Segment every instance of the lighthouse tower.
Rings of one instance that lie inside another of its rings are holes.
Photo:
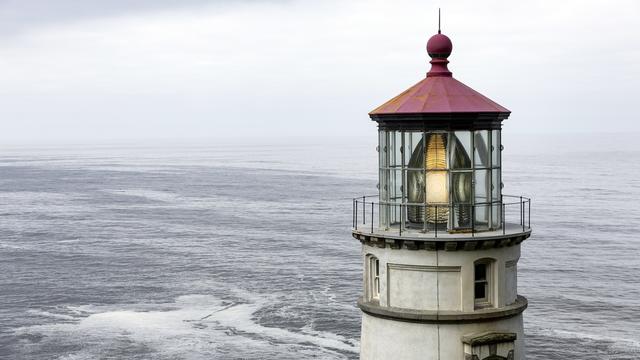
[[[510,111],[453,78],[448,66],[453,42],[439,31],[426,43],[432,66],[424,79],[368,114],[377,123],[379,131],[379,196],[355,198],[353,204],[353,237],[361,242],[364,271],[364,291],[357,304],[362,311],[361,359],[444,360],[470,360],[525,359],[522,312],[527,308],[527,300],[517,294],[517,266],[521,253],[521,243],[530,236],[530,200],[526,197],[503,195],[501,128]]]

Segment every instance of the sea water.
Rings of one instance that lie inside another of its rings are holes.
[[[363,285],[359,242],[351,238],[351,198],[377,192],[375,135],[371,138],[224,140],[190,143],[162,143],[68,146],[4,146],[0,152],[0,359],[358,359],[361,314],[355,303]],[[548,135],[512,136],[505,132],[503,175],[505,193],[532,197],[532,237],[523,243],[518,292],[529,299],[529,309],[524,313],[528,360],[593,359],[639,359],[640,355],[640,150],[632,135]]]

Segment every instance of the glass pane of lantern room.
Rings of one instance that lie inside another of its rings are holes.
[[[480,169],[474,171],[474,191],[475,197],[474,201],[476,204],[481,203],[486,203],[490,202],[491,190],[491,183],[490,170],[484,170]]]
[[[502,214],[501,207],[501,186],[500,169],[496,168],[492,170],[492,193],[491,197],[492,201],[492,205],[491,209],[492,213],[492,228],[496,229],[500,227]]]
[[[405,147],[407,150],[405,154],[406,171],[405,176],[405,196],[406,202],[410,204],[406,209],[406,215],[409,227],[412,224],[423,224],[425,216],[424,209],[425,195],[425,145],[423,132],[417,131],[415,132],[409,132],[405,133]]]
[[[379,131],[379,142],[378,147],[379,163],[379,167],[382,168],[387,167],[386,160],[387,162],[387,157],[386,140],[387,132],[385,131]]]
[[[501,166],[501,149],[500,130],[492,130],[491,137],[492,144],[491,148],[492,154],[492,167],[496,168]]]
[[[386,205],[388,207],[389,219],[389,226],[399,225],[401,217],[401,213],[400,204],[392,202],[391,202]]]
[[[402,171],[399,167],[391,170],[392,181],[393,185],[392,190],[392,196],[390,200],[391,202],[400,203],[402,202],[403,194],[403,190]]]
[[[490,226],[491,204],[475,204],[474,207],[474,221],[473,226],[475,231],[479,231],[488,230]]]
[[[386,166],[390,168],[394,166],[394,153],[393,149],[394,145],[394,131],[386,131],[387,134],[386,139]]]
[[[427,220],[433,223],[445,223],[448,216],[449,202],[449,175],[447,171],[431,171],[427,170],[426,177],[426,202],[428,206],[427,209]]]
[[[379,193],[380,201],[383,202],[389,201],[389,170],[383,168],[379,170]]]
[[[490,204],[491,196],[491,170],[474,170],[474,195],[475,193],[474,202],[475,203],[474,210],[474,228],[478,230],[485,230],[489,228],[489,224],[491,208]]]
[[[491,204],[491,228],[493,229],[497,229],[501,228],[501,220],[502,214],[501,207],[501,203],[495,202]]]
[[[406,131],[404,138],[404,167],[424,168],[424,151],[423,132],[419,131]]]
[[[448,178],[448,171],[427,171],[426,180],[426,203],[433,205],[448,205],[449,201]]]
[[[378,147],[379,159],[379,192],[381,201],[388,201],[388,159],[387,136],[387,131],[379,131],[379,143]]]
[[[432,133],[427,135],[425,169],[426,167],[426,202],[431,205],[448,205],[449,201],[448,196],[448,171],[446,153],[447,155],[447,134],[443,133]]]
[[[380,171],[379,176],[379,180],[380,200],[383,201],[387,200],[387,198],[383,196],[383,191],[387,189],[385,188],[388,183],[384,170],[388,169],[388,161],[387,136],[387,131],[380,131],[379,133],[378,156],[379,154],[379,169]]]
[[[387,205],[389,216],[389,225],[400,223],[400,214],[399,205],[402,200],[402,170],[398,168],[393,168],[389,170],[389,193]]]
[[[452,223],[451,227],[453,230],[466,229],[471,229],[471,212],[472,202],[471,196],[472,178],[472,174],[471,170],[466,172],[454,172],[451,174],[452,178],[451,185],[452,207],[453,211],[452,216]]]
[[[389,174],[389,202],[396,203],[400,203],[402,199],[402,174],[401,169],[390,169]]]
[[[392,166],[391,161],[392,161],[393,137],[393,131],[385,131],[385,165],[387,168],[391,166]]]
[[[491,171],[492,175],[491,190],[491,201],[494,202],[500,202],[501,200],[501,170],[498,168],[496,168]]]
[[[471,169],[471,131],[455,131],[451,136],[450,165],[451,169]]]
[[[380,217],[380,223],[382,227],[387,227],[390,223],[390,214],[389,207],[387,204],[389,200],[389,169],[380,169],[379,181],[380,181],[379,197],[380,207],[379,211]]]
[[[408,169],[406,175],[407,201],[410,205],[407,208],[407,216],[410,223],[420,224],[424,222],[425,212],[424,204],[425,202],[425,174],[424,170],[416,170]]]
[[[389,131],[389,166],[393,168],[401,168],[402,164],[402,132],[398,131]]]
[[[491,166],[490,161],[490,154],[489,131],[487,130],[479,130],[474,132],[474,168],[487,168]]]
[[[426,213],[426,218],[427,222],[436,226],[440,226],[447,223],[449,211],[449,178],[447,154],[448,133],[441,132],[427,133],[426,140],[426,157],[425,161],[426,175],[426,194],[425,194],[427,206]]]
[[[380,205],[379,214],[381,227],[385,228],[389,225],[390,215],[389,208],[386,204],[389,200],[389,181],[388,158],[387,138],[388,134],[387,131],[381,130],[379,133],[379,142],[378,146],[379,160],[379,181],[378,185],[379,189],[379,195]]]

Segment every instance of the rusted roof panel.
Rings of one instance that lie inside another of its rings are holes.
[[[369,115],[433,113],[510,113],[510,111],[476,91],[452,77],[444,76],[431,76],[424,79],[369,113]]]

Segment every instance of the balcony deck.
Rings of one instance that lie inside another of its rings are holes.
[[[485,249],[516,245],[527,239],[531,235],[530,220],[530,199],[523,197],[510,197],[521,199],[517,202],[498,204],[502,209],[501,222],[498,229],[490,230],[483,230],[478,226],[473,226],[465,231],[450,232],[444,229],[436,229],[432,227],[427,231],[422,229],[409,227],[398,224],[387,226],[380,226],[379,216],[373,211],[380,205],[375,202],[367,201],[365,196],[354,200],[352,236],[361,242],[370,246],[387,247],[397,249],[404,248],[412,250],[424,249],[429,250],[445,250],[449,251]],[[510,208],[514,209],[517,205],[517,210],[508,219],[517,219],[518,222],[504,221],[507,217],[507,205],[515,205]],[[363,211],[366,207],[370,212],[367,217],[367,211]]]
[[[531,235],[531,229],[518,224],[506,224],[505,229],[462,233],[449,233],[445,231],[438,231],[437,238],[435,232],[424,232],[417,230],[406,230],[399,233],[398,228],[391,228],[387,230],[376,228],[371,233],[371,225],[366,223],[352,229],[352,236],[364,244],[380,247],[388,247],[396,249],[404,248],[412,250],[424,249],[429,250],[447,250],[447,251],[484,249],[511,246],[519,244]]]

